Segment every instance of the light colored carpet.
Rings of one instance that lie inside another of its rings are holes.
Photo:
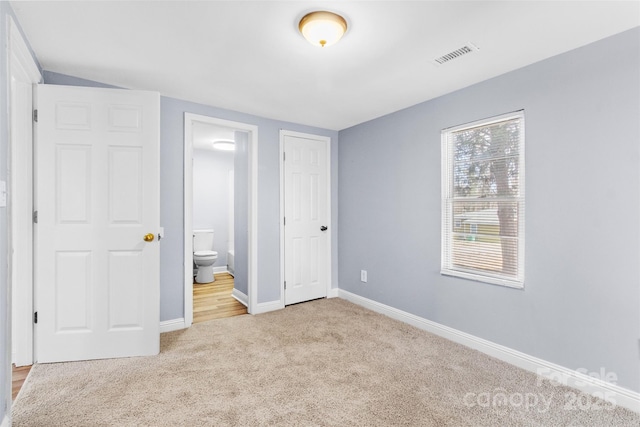
[[[13,426],[412,426],[640,426],[640,416],[619,407],[613,409],[603,402],[570,389],[539,380],[537,376],[467,348],[339,299],[319,300],[256,316],[240,316],[197,324],[186,330],[162,334],[160,355],[155,357],[35,365],[12,409]],[[571,392],[582,403],[571,407]]]

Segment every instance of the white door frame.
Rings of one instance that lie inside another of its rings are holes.
[[[184,124],[184,291],[184,317],[185,327],[191,326],[193,319],[193,243],[192,239],[193,191],[193,135],[192,130],[193,124],[197,122],[231,128],[249,133],[249,158],[248,221],[248,297],[247,306],[249,314],[253,314],[257,305],[257,206],[258,194],[257,175],[258,169],[257,165],[258,147],[258,126],[190,113],[185,113]]]
[[[30,143],[31,147],[19,147],[20,131],[14,127],[18,123],[28,122],[32,125],[33,98],[35,91],[29,96],[17,93],[12,82],[13,78],[23,83],[35,85],[41,81],[42,77],[26,43],[12,17],[8,17],[8,30],[9,96],[10,100],[9,117],[9,141],[10,163],[8,173],[10,195],[20,195],[13,198],[9,208],[9,274],[8,278],[12,296],[8,302],[11,306],[12,318],[16,322],[12,327],[12,342],[7,348],[11,360],[19,366],[33,364],[34,337],[33,316],[34,283],[32,274],[33,268],[33,255],[32,224],[19,223],[12,218],[13,213],[33,210],[33,134]],[[29,117],[13,116],[12,107],[17,104],[28,105]],[[22,272],[20,283],[16,283],[16,272]]]
[[[291,136],[326,142],[327,149],[326,153],[327,157],[326,167],[327,179],[327,203],[326,208],[328,233],[327,234],[327,290],[326,294],[328,298],[332,296],[332,235],[331,196],[332,192],[331,171],[331,138],[329,137],[286,130],[280,129],[280,197],[280,254],[280,303],[281,307],[285,307],[285,290],[284,286],[285,274],[285,229],[284,225],[285,209],[285,202],[284,198],[285,192],[284,155],[284,142],[285,136]]]

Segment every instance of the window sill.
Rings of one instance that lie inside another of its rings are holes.
[[[440,270],[442,275],[466,279],[484,283],[502,286],[511,288],[524,290],[524,282],[520,280],[513,280],[501,278],[486,276],[475,273],[471,273],[463,271],[458,270],[444,269],[444,268]]]

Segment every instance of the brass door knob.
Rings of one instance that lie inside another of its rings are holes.
[[[151,233],[149,233],[145,235],[143,239],[147,242],[151,242],[153,241],[155,236]]]

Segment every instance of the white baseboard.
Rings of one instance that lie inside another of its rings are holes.
[[[160,322],[160,333],[164,333],[187,328],[184,318],[179,318]]]
[[[283,309],[284,307],[283,303],[279,299],[274,301],[262,303],[258,303],[255,308],[251,314],[255,315]]]
[[[569,386],[585,393],[606,399],[615,404],[640,413],[640,393],[618,386],[599,378],[595,378],[585,374],[529,355],[435,322],[420,317],[395,308],[343,290],[339,290],[339,297],[361,306],[445,338],[476,350],[541,376],[554,382]]]
[[[1,425],[0,423],[0,427],[9,427],[10,425],[10,421],[8,415],[5,414],[4,419],[3,418]]]
[[[234,298],[246,307],[248,307],[248,296],[242,292],[234,288],[232,292],[232,297]]]
[[[339,297],[339,289],[337,288],[331,288],[328,293],[327,296],[327,298],[334,298]]]
[[[224,273],[228,273],[227,266],[220,266],[218,267],[213,267],[213,273],[215,274]]]

